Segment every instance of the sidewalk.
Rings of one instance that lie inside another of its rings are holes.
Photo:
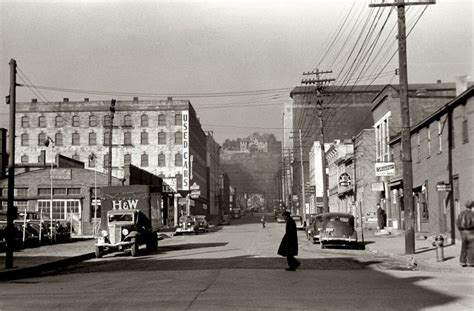
[[[454,245],[447,241],[446,236],[443,249],[444,255],[444,261],[437,262],[436,252],[436,248],[432,245],[433,239],[431,238],[426,239],[422,236],[415,236],[415,254],[409,255],[405,254],[405,236],[403,231],[394,230],[385,234],[377,232],[377,230],[364,230],[365,250],[373,253],[390,256],[399,259],[416,270],[446,272],[474,273],[474,267],[461,267],[459,263],[459,259],[461,247],[461,242],[457,241]],[[359,241],[362,241],[362,236],[359,228],[358,233]]]
[[[41,247],[23,249],[15,251],[13,255],[13,269],[5,269],[5,253],[0,253],[0,280],[17,279],[34,275],[50,270],[58,269],[66,265],[89,259],[94,258],[94,239],[76,240],[69,243],[58,244],[41,246]]]

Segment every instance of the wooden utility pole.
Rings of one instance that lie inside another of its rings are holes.
[[[299,129],[299,138],[300,152],[301,172],[301,176],[302,202],[302,212],[303,224],[305,220],[305,213],[306,215],[305,206],[305,191],[304,172],[303,153],[302,142],[302,138],[301,129]]]
[[[115,111],[115,106],[116,100],[112,98],[110,108],[111,117],[110,120],[109,135],[108,140],[109,138],[109,147],[108,166],[108,186],[112,186],[112,139],[113,123]]]
[[[319,71],[319,69],[309,72],[304,72],[303,75],[316,75],[316,78],[303,79],[301,83],[306,85],[311,84],[309,85],[315,84],[315,93],[317,96],[318,120],[319,120],[321,143],[321,149],[323,188],[323,212],[329,212],[328,189],[328,185],[326,173],[325,143],[325,136],[323,114],[323,101],[320,97],[321,93],[326,86],[328,82],[336,81],[332,78],[326,79],[321,79],[322,74],[332,73],[332,71]]]
[[[407,61],[406,33],[405,12],[405,6],[410,5],[423,5],[434,4],[436,1],[416,2],[406,2],[403,0],[397,0],[393,3],[370,4],[369,7],[377,7],[396,6],[398,14],[398,41],[399,69],[400,106],[402,128],[401,133],[402,155],[403,183],[403,192],[405,215],[405,254],[414,254],[415,250],[415,222],[413,192],[413,179],[412,162],[411,145],[410,120],[408,94]]]
[[[7,97],[7,102],[10,106],[9,131],[8,135],[9,139],[9,153],[8,180],[7,216],[6,239],[6,248],[5,269],[13,269],[13,256],[15,239],[14,234],[14,221],[17,215],[17,211],[14,205],[14,197],[15,157],[15,124],[16,120],[15,116],[16,112],[16,71],[17,65],[15,60],[11,59],[10,64],[10,91],[8,99]]]

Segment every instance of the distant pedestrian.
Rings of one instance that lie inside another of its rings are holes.
[[[288,268],[284,270],[291,271],[295,271],[301,264],[294,256],[298,256],[298,248],[297,231],[295,222],[290,216],[290,212],[286,211],[282,213],[282,215],[286,222],[285,234],[282,239],[277,253],[282,256],[287,257]]]
[[[474,201],[467,201],[465,205],[466,209],[460,213],[456,223],[461,235],[461,239],[462,243],[461,246],[460,263],[462,267],[470,266],[474,266],[474,213],[472,210],[474,206]]]
[[[265,219],[264,215],[262,215],[261,220],[262,227],[265,228]]]
[[[377,217],[378,229],[381,230],[385,228],[386,215],[384,215],[385,213],[385,211],[381,208],[380,204],[377,204]]]

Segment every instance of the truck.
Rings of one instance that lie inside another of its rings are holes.
[[[95,254],[98,259],[108,252],[130,250],[131,255],[134,257],[138,255],[140,246],[145,244],[148,251],[156,251],[158,244],[158,231],[161,221],[160,217],[161,195],[158,189],[148,185],[132,185],[128,186],[117,186],[103,187],[101,190],[101,226],[100,235],[95,246]]]

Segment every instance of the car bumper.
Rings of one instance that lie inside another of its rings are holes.
[[[116,243],[111,243],[103,238],[99,238],[95,246],[111,248],[118,248],[131,246],[134,243],[131,241],[124,241]]]
[[[196,230],[193,228],[177,228],[176,231],[176,233],[194,233]]]
[[[357,238],[347,238],[325,237],[321,237],[320,240],[323,243],[327,244],[344,245],[354,244],[357,243]]]

